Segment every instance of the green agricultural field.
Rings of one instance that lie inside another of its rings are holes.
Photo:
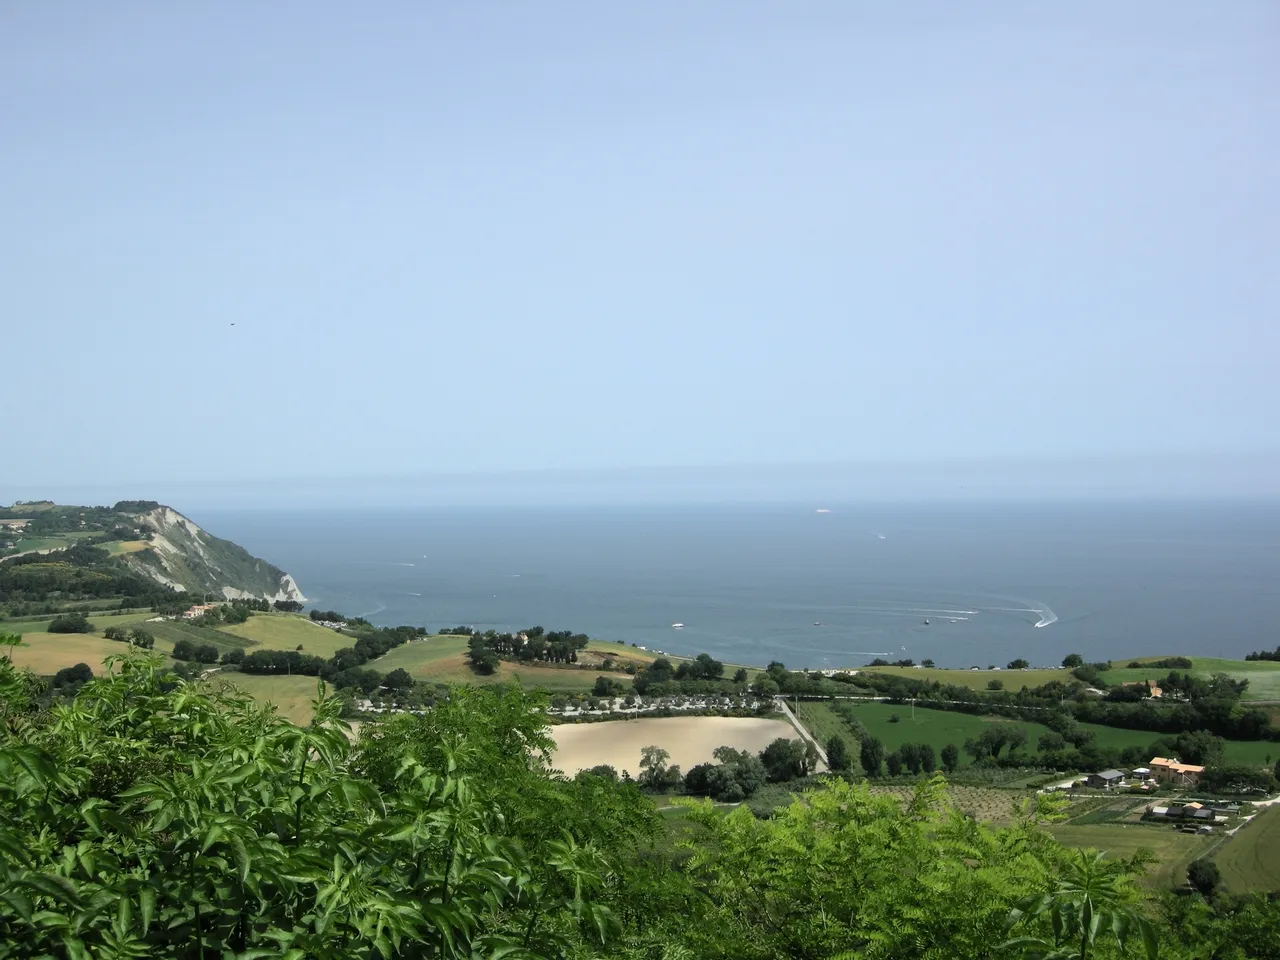
[[[6,551],[6,555],[14,555],[34,551],[63,549],[70,546],[71,541],[66,537],[23,537],[16,540],[14,547],[10,550]]]
[[[971,760],[963,751],[964,741],[978,737],[994,722],[1007,722],[1024,729],[1028,737],[1028,745],[1023,752],[1035,752],[1037,739],[1049,729],[1042,724],[983,717],[968,714],[915,707],[914,714],[911,705],[896,705],[879,702],[860,702],[853,705],[853,713],[873,737],[881,741],[890,752],[907,743],[930,743],[938,754],[950,742],[962,750],[962,764]],[[832,712],[832,716],[839,720],[839,715]]]
[[[858,674],[878,674],[903,677],[915,680],[947,684],[986,691],[991,680],[1002,681],[1005,690],[1016,691],[1025,686],[1034,688],[1055,680],[1066,681],[1071,679],[1070,671],[1064,669],[998,670],[981,670],[901,667],[875,667],[871,668],[859,668]]]
[[[23,645],[5,649],[16,667],[30,670],[35,674],[49,676],[63,668],[86,662],[97,676],[104,672],[106,657],[125,654],[130,648],[127,644],[108,640],[93,634],[66,634],[28,633],[23,636]],[[165,654],[165,665],[173,663],[167,656],[173,647],[157,639],[154,652]]]
[[[210,682],[216,684],[226,682],[262,703],[274,704],[281,715],[296,723],[305,725],[310,722],[313,714],[312,702],[317,696],[318,678],[305,676],[284,676],[252,675],[235,672],[219,672],[210,677]],[[327,691],[333,693],[331,686]]]
[[[793,711],[804,726],[823,745],[834,735],[839,735],[857,752],[857,743],[847,725],[841,717],[837,715],[829,704],[815,701],[804,701],[794,702],[788,701]]]
[[[1230,892],[1237,894],[1280,890],[1280,809],[1271,805],[1245,825],[1218,850],[1214,857],[1226,886]]]
[[[1153,890],[1168,890],[1181,886],[1185,880],[1187,867],[1191,861],[1205,854],[1217,839],[1211,836],[1181,833],[1169,826],[1092,824],[1085,825],[1063,824],[1050,826],[1048,830],[1062,844],[1069,847],[1095,848],[1117,858],[1131,858],[1141,847],[1154,851],[1160,862],[1148,866],[1143,884]]]
[[[253,615],[244,623],[219,627],[218,632],[236,636],[262,649],[281,650],[295,650],[300,644],[304,653],[330,658],[340,649],[354,646],[355,638],[318,625],[306,618],[285,614],[268,614],[258,613]]]
[[[1022,753],[1034,756],[1039,737],[1050,730],[1043,724],[916,707],[913,718],[911,706],[870,701],[855,703],[855,714],[873,736],[879,739],[890,752],[905,743],[930,743],[938,753],[948,743],[954,743],[962,752],[962,765],[972,761],[963,751],[964,740],[978,737],[989,724],[995,722],[1014,723],[1027,731],[1028,743]],[[799,716],[816,738],[823,741],[835,731],[849,738],[848,728],[829,703],[801,701]],[[1130,730],[1092,724],[1081,724],[1082,728],[1093,732],[1099,746],[1121,749],[1132,746],[1147,747],[1161,736],[1153,731]],[[1280,747],[1269,741],[1226,741],[1226,756],[1229,763],[1262,765],[1268,756],[1280,756]],[[895,714],[900,719],[896,723],[889,721]]]
[[[606,655],[612,657],[620,666],[630,659],[639,665],[654,659],[656,655],[614,643],[591,641],[582,656],[583,666],[562,667],[501,663],[497,672],[488,676],[481,676],[472,671],[467,661],[468,637],[436,636],[399,646],[372,664],[384,673],[399,668],[406,669],[414,678],[441,683],[475,684],[480,685],[518,681],[526,687],[544,688],[552,692],[583,693],[590,691],[598,675],[608,675],[629,683],[630,676],[618,670],[604,671],[599,665]]]
[[[234,649],[245,649],[251,645],[249,641],[218,629],[199,627],[190,622],[178,619],[143,623],[143,628],[147,629],[156,637],[157,645],[163,640],[171,645],[181,639],[186,639],[198,644],[211,643],[222,653]]]
[[[88,616],[89,621],[101,632],[105,627],[116,625],[137,625],[151,615],[148,611],[123,614]],[[45,633],[54,616],[38,620],[20,620],[0,622],[0,633],[16,633],[22,635],[34,633]]]
[[[1080,728],[1093,732],[1098,745],[1122,749],[1129,746],[1148,746],[1163,735],[1153,731],[1131,730],[1083,722]],[[1225,754],[1227,763],[1257,766],[1268,763],[1267,758],[1280,758],[1280,745],[1270,741],[1241,741],[1227,740],[1225,746]]]
[[[1225,673],[1236,679],[1249,680],[1249,685],[1244,694],[1244,700],[1280,700],[1280,661],[1249,661],[1202,657],[1191,657],[1193,675],[1207,678],[1215,673]],[[1161,677],[1168,674],[1169,670],[1164,668],[1127,668],[1127,663],[1164,659],[1164,657],[1143,657],[1112,660],[1116,668],[1103,673],[1103,679],[1109,684],[1147,680],[1154,683]]]

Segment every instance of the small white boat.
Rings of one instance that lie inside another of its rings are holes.
[[[683,629],[684,625],[682,622],[672,623],[671,627],[674,629]]]

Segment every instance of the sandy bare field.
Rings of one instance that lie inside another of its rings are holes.
[[[783,721],[749,718],[701,717],[676,717],[672,718],[650,718],[579,724],[561,724],[550,728],[557,745],[553,760],[554,765],[570,776],[583,769],[602,764],[612,765],[621,774],[624,769],[637,777],[642,747],[652,745],[660,746],[669,752],[672,764],[678,764],[683,772],[699,763],[713,761],[712,750],[723,745],[757,753],[778,737],[796,738],[795,728]]]

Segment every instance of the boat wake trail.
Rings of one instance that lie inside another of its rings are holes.
[[[1042,617],[1034,626],[1039,628],[1048,626],[1058,621],[1057,615],[1047,606],[1042,606],[1038,611]]]

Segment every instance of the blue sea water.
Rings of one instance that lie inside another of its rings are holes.
[[[821,513],[812,505],[517,509],[350,509],[323,511],[208,511],[193,517],[211,532],[233,540],[292,573],[313,606],[366,616],[376,624],[467,625],[504,630],[540,624],[681,654],[706,651],[726,661],[755,664],[778,658],[792,668],[856,667],[875,657],[933,659],[944,666],[1000,665],[1021,656],[1037,665],[1058,663],[1070,651],[1094,661],[1168,652],[1233,657],[1280,643],[1276,614],[1280,593],[1280,504],[1055,504],[858,506],[832,503]]]

